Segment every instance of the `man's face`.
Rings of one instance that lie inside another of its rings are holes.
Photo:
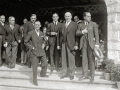
[[[5,21],[5,16],[1,16],[0,19],[0,21],[4,23]]]
[[[79,20],[77,16],[75,16],[74,19],[75,22],[77,23]]]
[[[27,23],[27,19],[24,19],[23,22],[24,24]]]
[[[36,30],[40,29],[41,25],[40,22],[35,22],[35,28]]]
[[[36,16],[31,16],[31,18],[30,18],[32,23],[35,23],[36,19],[37,19]]]
[[[67,12],[66,14],[65,12],[65,20],[69,22],[70,20],[71,22],[72,17],[71,13]]]
[[[9,21],[10,24],[13,25],[15,24],[15,18],[12,17]]]
[[[84,19],[89,22],[91,21],[91,14],[90,13],[86,13],[86,16],[84,16]]]
[[[58,21],[59,17],[57,14],[53,14],[53,18],[52,16],[53,20],[54,21]]]

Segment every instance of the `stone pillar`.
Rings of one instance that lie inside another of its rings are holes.
[[[120,0],[105,0],[107,8],[107,14],[108,12],[107,19],[107,51],[108,49],[107,56],[108,58],[113,59],[116,61],[120,61]]]

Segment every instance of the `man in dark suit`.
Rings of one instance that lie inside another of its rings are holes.
[[[45,44],[44,36],[43,32],[40,31],[41,23],[38,21],[36,21],[35,24],[35,29],[29,32],[26,38],[25,39],[25,45],[27,45],[31,51],[30,56],[33,68],[33,81],[34,85],[38,85],[37,80],[37,69],[39,61],[40,59],[41,61],[42,65],[41,63],[42,69],[40,75],[42,77],[46,77],[47,65],[46,55],[44,50]],[[31,43],[28,42],[31,40]]]
[[[29,32],[35,29],[34,25],[37,18],[36,14],[32,14],[30,18],[30,22],[29,22],[24,25],[24,29],[23,34],[25,38]],[[28,67],[31,68],[31,64],[30,55],[31,49],[30,51],[28,47],[26,53],[27,51],[27,55]],[[30,42],[31,42],[31,41],[30,40]]]
[[[20,34],[19,27],[20,29],[19,25],[15,24],[15,18],[12,16],[10,16],[9,19],[9,25],[6,25],[5,29],[6,28],[4,39],[4,47],[6,47],[6,54],[8,58],[7,57],[8,63],[8,67],[10,68],[14,68],[16,63],[17,53],[18,47],[18,43],[22,42],[21,41],[20,38]]]
[[[1,55],[2,49],[1,51],[2,48],[3,36],[5,33],[4,34],[5,30],[5,23],[4,25],[5,20],[5,16],[3,15],[1,15],[0,18],[0,66],[2,66],[2,58],[1,57],[2,53]]]
[[[59,45],[57,45],[59,34],[58,36],[58,32],[61,30],[62,24],[59,22],[58,21],[59,17],[57,13],[54,13],[52,17],[53,18],[53,22],[52,22],[49,24],[48,25],[47,35],[49,36],[48,40],[49,44],[49,49],[50,53],[49,51],[50,55],[49,53],[50,57],[51,69],[51,74],[55,68],[58,72],[59,70],[59,66],[60,56],[60,52],[59,51],[60,47],[56,47]]]
[[[21,64],[22,66],[26,64],[27,55],[26,54],[26,46],[24,44],[24,37],[23,33],[24,31],[24,27],[25,25],[28,21],[25,17],[23,21],[24,24],[20,27],[21,39],[20,49],[21,51]]]
[[[83,22],[79,24],[77,32],[76,31],[76,36],[79,36],[77,37],[81,36],[80,41],[80,45],[79,49],[82,50],[82,63],[83,73],[83,77],[78,79],[81,80],[82,80],[88,77],[88,62],[89,60],[90,74],[90,82],[93,82],[94,80],[95,63],[95,57],[93,53],[94,52],[94,48],[97,48],[98,50],[99,46],[99,38],[98,31],[98,27],[96,23],[91,21],[91,14],[88,12],[86,12],[83,14],[84,20]]]
[[[76,37],[77,25],[78,27],[77,23],[76,23],[71,20],[72,18],[72,14],[70,12],[66,12],[65,15],[66,24],[65,22],[62,27],[62,31],[60,33],[60,39],[59,39],[60,41],[58,42],[62,43],[62,51],[61,49],[62,53],[61,51],[62,56],[61,54],[62,58],[62,69],[63,73],[61,77],[60,77],[61,79],[69,75],[70,76],[70,80],[74,79],[75,65],[75,50],[77,50],[77,48],[78,50]]]

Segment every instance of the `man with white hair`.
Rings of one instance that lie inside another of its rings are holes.
[[[33,81],[34,85],[38,86],[36,85],[38,85],[37,80],[37,69],[39,61],[40,59],[42,68],[40,74],[41,77],[49,77],[46,75],[47,67],[48,63],[47,62],[45,51],[44,49],[45,45],[45,41],[43,36],[44,36],[43,32],[40,31],[41,23],[38,21],[36,21],[35,24],[35,29],[29,32],[26,38],[25,39],[25,45],[27,45],[31,51],[30,56],[32,64],[33,68],[32,66],[33,70]],[[28,42],[31,41],[31,43]]]
[[[60,77],[61,79],[69,75],[70,76],[70,80],[73,80],[74,79],[75,65],[75,50],[79,49],[78,48],[77,45],[76,34],[75,36],[77,29],[77,25],[78,27],[77,23],[73,22],[72,19],[72,14],[70,12],[66,12],[65,14],[65,18],[66,22],[63,24],[62,29],[59,33],[60,33],[60,37],[59,41],[60,40],[59,42],[62,44],[61,51],[62,56],[61,54],[62,60],[62,70],[63,72],[61,77]]]
[[[18,48],[18,43],[22,42],[21,41],[20,38],[20,34],[19,27],[20,29],[19,25],[15,24],[15,17],[11,16],[9,18],[9,25],[6,25],[5,37],[3,38],[4,40],[4,47],[6,47],[6,52],[8,63],[8,68],[14,68],[16,63],[17,54]]]

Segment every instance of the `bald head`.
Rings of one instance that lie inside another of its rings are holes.
[[[70,12],[66,12],[65,15],[65,19],[67,22],[71,21],[72,17],[72,14]]]

